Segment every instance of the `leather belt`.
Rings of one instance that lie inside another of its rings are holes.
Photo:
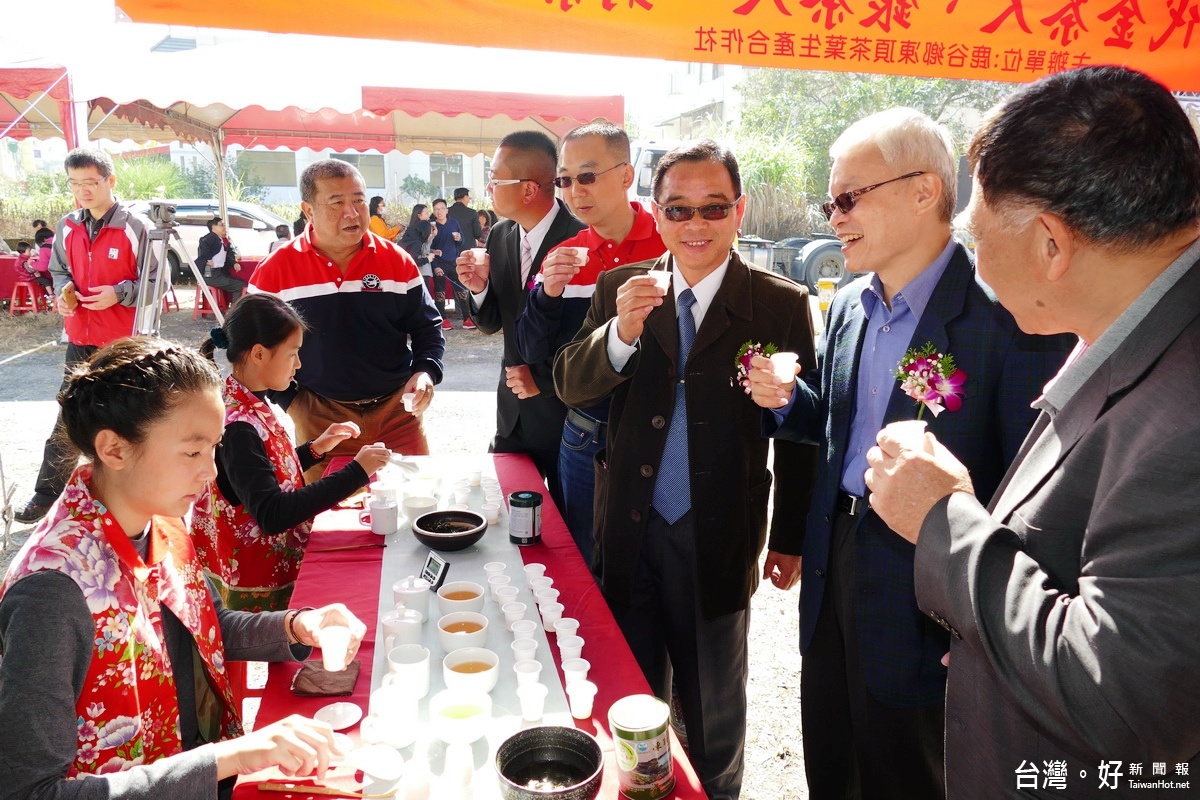
[[[395,392],[386,395],[360,400],[354,400],[332,401],[343,405],[358,409],[366,409],[379,404],[389,399],[397,393]]]
[[[861,497],[842,491],[838,491],[836,507],[838,511],[846,514],[852,517],[857,517],[867,512],[870,507],[868,497]]]
[[[577,427],[595,437],[603,431],[607,423],[596,420],[572,408],[568,408],[567,413],[567,420]]]

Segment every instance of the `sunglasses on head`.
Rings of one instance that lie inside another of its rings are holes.
[[[573,177],[563,176],[556,177],[553,181],[554,185],[562,190],[568,188],[576,181],[581,185],[590,185],[595,183],[598,177],[629,163],[624,161],[600,172],[585,172]]]
[[[741,195],[731,203],[706,205],[699,207],[677,205],[665,206],[655,203],[656,206],[667,220],[674,222],[684,222],[692,219],[696,212],[700,213],[702,219],[710,221],[719,221],[727,218],[732,209],[736,207],[744,195]]]
[[[821,209],[827,220],[831,219],[835,210],[840,211],[844,214],[849,212],[856,206],[857,198],[873,190],[894,182],[925,174],[924,171],[915,171],[886,181],[851,191],[841,193],[828,202],[822,204]]]

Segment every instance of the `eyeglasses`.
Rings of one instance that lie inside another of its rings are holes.
[[[830,201],[822,204],[821,209],[827,220],[831,219],[835,209],[847,214],[855,207],[857,198],[873,190],[894,182],[925,174],[925,171],[914,171],[890,180],[839,194]]]
[[[574,177],[562,176],[557,177],[553,180],[553,184],[560,189],[564,189],[569,188],[575,180],[581,185],[589,185],[594,184],[599,176],[607,173],[627,164],[629,162],[623,161],[608,169],[598,172],[587,172],[581,173]]]
[[[495,179],[492,174],[489,174],[489,178],[487,184],[488,188],[499,186],[515,185],[524,182],[529,182],[540,183],[535,179],[530,179],[526,178],[518,179]]]
[[[92,179],[80,181],[74,180],[68,180],[67,185],[73,192],[81,189],[95,189],[99,186],[108,182],[107,178],[98,180]]]
[[[723,204],[714,204],[698,207],[685,206],[679,205],[665,206],[655,203],[656,206],[667,220],[674,222],[685,222],[691,220],[696,212],[700,213],[702,219],[710,221],[719,221],[727,218],[731,210],[738,205],[745,195],[741,195],[732,202]]]

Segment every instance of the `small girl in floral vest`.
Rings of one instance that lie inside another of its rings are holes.
[[[215,348],[225,349],[233,371],[224,383],[225,429],[217,461],[218,477],[196,501],[191,528],[199,558],[227,607],[249,611],[286,610],[315,515],[330,508],[366,486],[372,474],[387,464],[391,454],[383,445],[365,444],[351,462],[306,487],[303,475],[342,440],[359,437],[359,427],[351,422],[333,424],[320,436],[297,447],[266,398],[268,390],[287,390],[300,364],[298,354],[306,327],[297,312],[276,294],[256,293],[237,300],[221,327],[214,328],[200,350],[211,358]]]
[[[225,428],[220,376],[211,362],[197,353],[157,339],[139,337],[115,341],[74,371],[59,396],[66,435],[87,459],[13,561],[0,587],[0,797],[211,798],[231,791],[233,776],[276,766],[289,775],[324,774],[334,743],[329,725],[296,716],[243,736],[226,660],[303,661],[325,625],[349,625],[353,635],[346,662],[354,658],[366,627],[342,605],[256,615],[225,608],[211,593],[182,517],[216,474],[214,453]]]

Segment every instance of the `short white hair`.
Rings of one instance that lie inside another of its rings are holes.
[[[953,216],[957,201],[957,158],[953,141],[948,129],[925,114],[912,108],[896,107],[863,118],[849,126],[830,147],[830,156],[834,159],[863,144],[871,144],[878,148],[885,163],[897,171],[897,175],[919,170],[936,174],[942,182],[941,217],[948,223]]]

